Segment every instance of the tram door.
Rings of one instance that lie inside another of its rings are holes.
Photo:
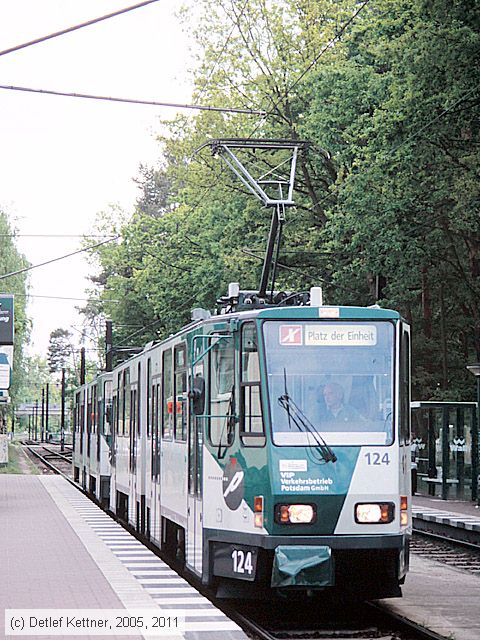
[[[198,575],[202,575],[203,537],[203,503],[202,480],[203,456],[203,442],[204,416],[195,414],[192,409],[192,403],[189,403],[188,440],[188,494],[187,515],[188,521],[186,547],[186,564]],[[194,378],[204,380],[204,367],[203,362],[196,365],[193,370]]]

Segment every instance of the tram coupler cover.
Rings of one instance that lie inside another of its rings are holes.
[[[330,547],[326,546],[278,546],[275,550],[272,572],[271,586],[277,588],[295,586],[320,587],[334,586],[334,562]]]

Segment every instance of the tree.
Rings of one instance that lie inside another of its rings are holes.
[[[480,105],[475,61],[480,54],[479,9],[470,2],[383,0],[364,6],[352,1],[268,0],[203,0],[192,30],[200,47],[199,64],[194,76],[195,98],[205,103],[264,108],[269,117],[255,123],[249,116],[204,112],[193,118],[180,117],[163,125],[166,132],[160,140],[164,159],[160,167],[142,171],[142,193],[134,214],[121,220],[121,242],[97,248],[102,311],[113,318],[118,340],[144,341],[169,334],[187,320],[190,306],[212,307],[229,282],[237,279],[245,289],[256,287],[270,218],[232,176],[205,151],[193,154],[207,139],[222,137],[308,138],[311,151],[300,159],[296,212],[289,212],[280,259],[284,267],[278,278],[278,288],[303,290],[320,282],[330,303],[367,305],[378,301],[401,311],[414,327],[414,387],[416,398],[468,399],[473,391],[464,364],[480,357],[480,230],[478,225]]]
[[[51,332],[49,342],[47,358],[50,372],[53,373],[58,373],[72,363],[72,359],[74,355],[74,348],[71,341],[72,335],[70,331],[62,328],[58,328]]]

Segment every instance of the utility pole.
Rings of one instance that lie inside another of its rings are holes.
[[[61,389],[61,452],[64,452],[65,436],[65,368],[62,368]]]
[[[86,380],[86,366],[85,353],[85,349],[83,346],[80,351],[80,385],[84,385]]]
[[[106,322],[106,333],[105,342],[106,360],[105,359],[106,366],[106,371],[110,373],[113,369],[113,340],[112,321],[108,320]]]
[[[38,397],[35,401],[34,414],[34,438],[36,442],[38,439]]]
[[[41,410],[41,442],[43,443],[44,442],[45,430],[44,432],[45,426],[45,391],[44,387],[42,387],[42,391]]]
[[[46,384],[45,413],[45,439],[48,443],[49,419],[49,383]]]

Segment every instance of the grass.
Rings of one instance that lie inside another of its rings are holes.
[[[0,466],[0,474],[39,474],[40,472],[35,466],[20,450],[20,445],[9,443],[8,446],[8,464]]]

